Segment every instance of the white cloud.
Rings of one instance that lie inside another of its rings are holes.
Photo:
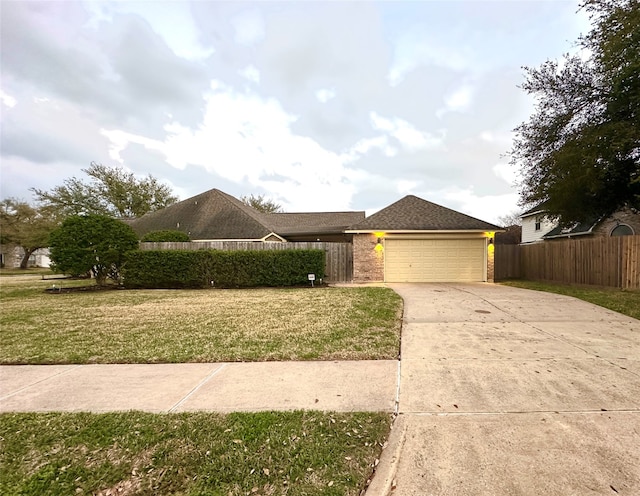
[[[185,169],[187,165],[198,165],[226,179],[239,183],[244,181],[272,192],[280,201],[293,210],[311,210],[322,208],[318,198],[332,196],[335,209],[348,209],[355,187],[347,180],[351,173],[344,166],[352,158],[348,155],[340,155],[325,149],[311,138],[294,134],[290,127],[297,118],[285,112],[276,100],[264,99],[253,93],[236,91],[218,82],[207,97],[207,109],[202,126],[195,131],[175,123],[165,127],[168,135],[164,141],[154,140],[116,130],[102,132],[111,142],[110,152],[112,159],[121,161],[121,154],[129,143],[137,143],[163,154],[170,165],[178,169]],[[274,178],[288,178],[283,181]]]
[[[17,101],[15,98],[10,95],[9,95],[2,90],[0,90],[0,99],[2,102],[2,104],[10,108],[16,107]]]
[[[248,80],[254,83],[259,84],[260,80],[260,73],[258,69],[253,65],[249,65],[242,70],[238,73]]]
[[[497,223],[499,218],[514,210],[517,204],[518,198],[517,193],[510,193],[498,195],[486,195],[480,196],[475,193],[473,187],[464,188],[450,187],[442,190],[429,192],[426,197],[437,203],[443,204],[473,217],[492,223]]]
[[[404,196],[409,194],[413,194],[413,192],[421,183],[417,181],[403,180],[398,180],[396,183],[396,188],[398,193]]]
[[[333,89],[329,89],[323,88],[325,89],[320,89],[315,92],[315,95],[318,101],[322,102],[320,103],[325,103],[334,98],[335,98],[336,94],[335,90]]]
[[[232,19],[231,23],[235,30],[235,41],[239,44],[247,46],[251,46],[256,44],[263,40],[265,35],[265,28],[264,21],[259,11],[255,10],[249,10],[241,13]]]
[[[515,167],[508,163],[498,163],[493,166],[492,170],[495,175],[510,185],[514,185],[518,176],[518,171]]]
[[[84,2],[84,7],[90,15],[86,25],[95,29],[103,22],[113,22],[115,16],[119,14],[135,14],[144,19],[156,33],[160,35],[171,49],[177,56],[192,60],[200,60],[205,59],[215,53],[213,47],[202,45],[198,36],[198,31],[187,2],[132,2],[128,1],[106,2]]]
[[[443,144],[444,132],[440,132],[440,136],[435,136],[429,133],[421,132],[408,122],[396,117],[389,119],[383,117],[374,112],[370,112],[370,118],[372,126],[375,130],[384,131],[397,140],[406,151],[415,151],[428,148],[435,148]]]
[[[445,98],[445,103],[448,109],[452,111],[462,111],[467,110],[471,102],[473,89],[469,86],[465,85],[457,89]]]
[[[392,86],[397,86],[413,71],[422,66],[430,65],[448,68],[457,71],[465,70],[471,63],[466,49],[448,43],[438,36],[429,36],[429,30],[422,26],[415,25],[409,32],[403,33],[395,40],[393,61],[386,77]]]

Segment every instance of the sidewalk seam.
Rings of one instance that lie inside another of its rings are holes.
[[[45,382],[49,380],[71,372],[85,365],[81,364],[77,364],[68,369],[47,377],[32,383],[17,390],[7,395],[0,397],[0,401],[3,401],[41,383]]]
[[[191,397],[194,394],[212,378],[225,368],[226,368],[227,364],[227,362],[216,368],[212,371],[203,379],[188,393],[179,401],[172,407],[168,411],[168,413],[172,413]]]

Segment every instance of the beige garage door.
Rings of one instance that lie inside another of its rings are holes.
[[[484,238],[474,239],[386,239],[384,248],[385,260],[385,282],[468,282],[483,281],[485,277],[484,265],[485,261],[485,242]]]

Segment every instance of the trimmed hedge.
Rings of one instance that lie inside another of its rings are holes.
[[[225,288],[236,287],[287,286],[308,284],[308,274],[313,273],[319,279],[324,277],[325,265],[325,254],[323,250],[274,250],[240,251],[202,250],[195,251],[173,250],[137,251],[128,253],[123,270],[125,288],[203,288],[212,286]]]

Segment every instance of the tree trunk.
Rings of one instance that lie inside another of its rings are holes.
[[[20,269],[27,269],[28,267],[28,263],[31,256],[37,249],[38,248],[23,248],[25,252],[20,264]]]

